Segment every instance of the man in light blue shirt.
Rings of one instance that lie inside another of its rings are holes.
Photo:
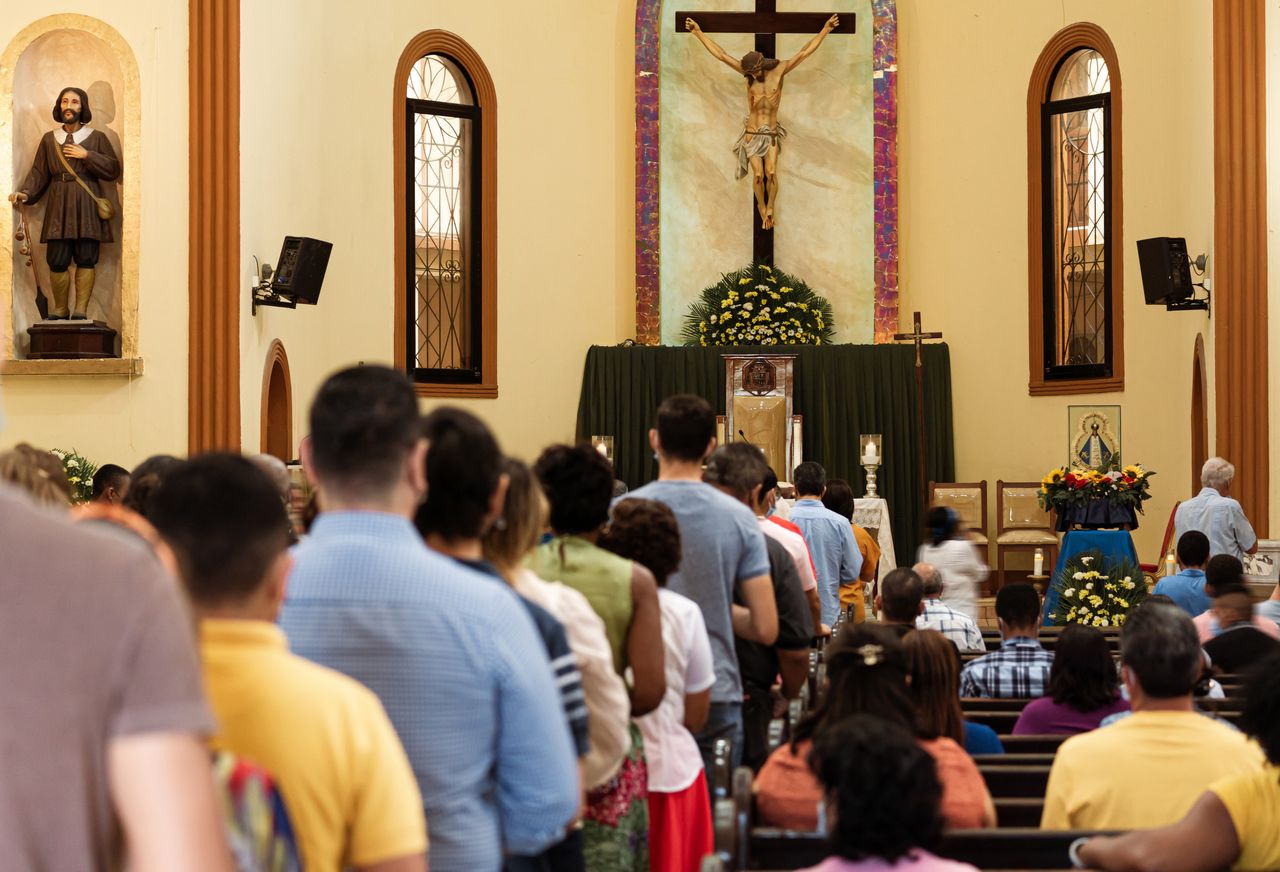
[[[1257,537],[1238,502],[1230,496],[1235,467],[1221,457],[1211,457],[1203,464],[1201,476],[1202,489],[1197,496],[1180,504],[1175,514],[1175,528],[1179,535],[1191,530],[1197,530],[1205,534],[1210,544],[1210,556],[1226,554],[1243,561],[1244,555],[1256,553],[1258,544]]]
[[[294,554],[295,560],[280,621],[296,653],[355,678],[378,694],[406,749],[421,791],[430,834],[429,865],[434,870],[498,872],[505,854],[536,855],[562,839],[579,806],[577,766],[569,731],[544,647],[526,610],[510,589],[427,549],[410,520],[425,493],[425,445],[412,386],[402,375],[386,368],[368,366],[344,370],[325,382],[312,405],[310,439],[302,451],[308,475],[319,490],[324,511]]]
[[[666,587],[696,602],[702,611],[713,653],[715,672],[708,721],[696,737],[710,781],[713,775],[714,743],[722,737],[732,741],[733,766],[738,765],[743,744],[742,687],[733,637],[772,646],[778,636],[778,618],[766,545],[754,513],[743,504],[703,481],[702,461],[715,449],[715,413],[704,399],[691,395],[676,395],[664,400],[657,411],[656,425],[648,434],[659,463],[659,479],[627,494],[620,499],[652,499],[667,505],[676,517],[680,532],[682,555],[679,570],[670,576]]]
[[[822,623],[833,626],[840,610],[840,586],[860,584],[859,575],[862,565],[862,558],[849,520],[824,506],[821,501],[826,488],[825,469],[818,463],[810,461],[796,467],[793,478],[797,499],[791,510],[790,521],[799,527],[809,547],[815,566],[822,609]]]
[[[1194,619],[1212,607],[1212,600],[1205,591],[1205,576],[1204,567],[1209,558],[1210,546],[1208,538],[1197,530],[1190,530],[1179,537],[1176,550],[1180,571],[1175,575],[1163,578],[1155,586],[1152,594],[1168,596]]]

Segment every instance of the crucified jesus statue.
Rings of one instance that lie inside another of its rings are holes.
[[[785,60],[767,58],[757,51],[750,51],[739,60],[728,55],[722,47],[705,35],[696,21],[691,17],[686,19],[685,28],[696,36],[710,54],[746,78],[748,110],[743,131],[733,147],[737,158],[736,178],[741,179],[751,170],[756,202],[764,230],[774,228],[774,211],[778,190],[777,162],[786,130],[778,122],[778,112],[785,75],[814,53],[827,35],[839,25],[839,17],[833,13],[818,33],[795,55]]]

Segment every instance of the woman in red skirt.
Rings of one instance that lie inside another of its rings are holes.
[[[679,528],[669,507],[652,500],[635,499],[619,502],[613,510],[612,522],[598,543],[603,547],[647,567],[658,582],[665,664],[666,692],[660,707],[635,721],[642,731],[648,764],[649,850],[651,872],[697,872],[703,857],[715,850],[708,792],[701,755],[692,734],[702,728],[707,717],[714,678],[711,649],[701,611],[694,602],[665,588],[668,576],[678,568],[681,556]]]

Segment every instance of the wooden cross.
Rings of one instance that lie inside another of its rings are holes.
[[[915,374],[917,401],[917,416],[920,506],[925,506],[927,502],[927,479],[925,467],[926,454],[923,377],[921,348],[924,340],[942,338],[942,332],[922,332],[921,313],[917,310],[913,315],[913,330],[909,333],[895,333],[893,337],[894,341],[913,341],[915,345]]]
[[[694,18],[705,33],[755,33],[755,49],[767,58],[776,58],[776,37],[777,33],[800,33],[815,34],[822,29],[832,12],[777,12],[777,0],[755,0],[755,12],[679,11],[675,12],[675,33],[685,33],[684,23],[687,18]],[[773,230],[762,228],[762,221],[756,208],[754,193],[750,192],[751,196],[751,209],[753,233],[753,261],[773,265]],[[840,24],[831,33],[855,34],[855,14],[839,12]]]

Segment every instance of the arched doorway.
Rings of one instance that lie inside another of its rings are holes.
[[[272,455],[287,463],[293,460],[292,409],[292,391],[288,360],[283,344],[279,339],[274,339],[267,353],[263,379],[260,451]]]
[[[1200,491],[1200,472],[1208,456],[1207,377],[1203,336],[1198,333],[1195,339],[1193,357],[1191,405],[1191,481],[1189,493],[1193,495]]]

